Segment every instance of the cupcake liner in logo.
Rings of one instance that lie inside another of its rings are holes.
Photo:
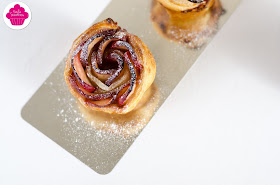
[[[24,21],[29,17],[29,15],[26,11],[25,13],[25,9],[18,4],[15,4],[14,7],[9,10],[9,13],[6,14],[6,16],[10,21],[12,25],[23,25]]]
[[[31,19],[31,12],[28,6],[25,4],[21,2],[13,2],[6,7],[3,14],[4,21],[6,24],[8,26],[13,29],[22,29],[26,27],[29,23]]]

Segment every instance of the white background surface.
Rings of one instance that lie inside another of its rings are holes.
[[[46,1],[32,0],[24,0],[32,12],[32,20],[28,27],[22,30],[12,30],[5,25],[1,16],[0,25],[0,82],[1,86],[0,94],[1,100],[0,115],[0,185],[15,185],[19,184],[40,185],[58,184],[109,185],[115,184],[128,185],[182,184],[201,185],[280,185],[280,179],[280,66],[280,0],[243,0],[240,6],[211,43],[129,150],[110,174],[104,176],[96,173],[34,128],[22,120],[20,116],[20,111],[22,107],[50,74],[65,55],[70,47],[73,40],[93,22],[109,1],[85,0],[74,1],[64,0],[50,0]],[[3,0],[0,3],[0,12],[2,13],[6,5],[13,1]]]

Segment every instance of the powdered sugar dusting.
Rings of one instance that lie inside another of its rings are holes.
[[[53,113],[55,116],[60,129],[59,134],[63,143],[65,148],[79,159],[99,173],[106,173],[113,168],[134,141],[146,125],[158,108],[159,94],[157,87],[154,85],[150,88],[134,111],[125,115],[113,115],[101,112],[91,111],[87,109],[76,100],[76,98],[71,95],[65,82],[63,75],[64,65],[61,65],[59,70],[54,71],[61,73],[54,75],[53,80],[44,84],[50,88],[51,95],[53,98]]]

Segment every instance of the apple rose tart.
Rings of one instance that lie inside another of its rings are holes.
[[[127,113],[134,109],[146,91],[154,81],[156,70],[156,65],[153,57],[147,46],[136,36],[119,27],[111,18],[105,20],[93,25],[77,38],[74,42],[67,58],[65,72],[65,79],[70,91],[80,102],[84,106],[88,109],[110,113],[123,114]]]
[[[166,37],[173,40],[178,41],[185,44],[191,48],[198,48],[202,46],[208,39],[211,36],[216,32],[217,27],[217,23],[219,19],[220,15],[222,15],[223,11],[221,4],[219,0],[153,0],[152,7],[151,17],[158,31]]]

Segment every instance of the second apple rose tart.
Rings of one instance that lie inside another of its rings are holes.
[[[123,114],[127,113],[134,109],[154,80],[156,72],[156,66],[154,58],[146,45],[136,36],[119,27],[111,18],[105,20],[93,25],[77,38],[73,44],[66,62],[65,75],[65,79],[70,91],[80,102],[84,106],[88,109],[110,113]]]
[[[178,41],[182,43],[191,48],[198,48],[207,42],[208,38],[214,34],[216,30],[218,20],[223,11],[221,4],[219,0],[153,0],[151,13],[151,17],[158,31],[164,36],[175,41]]]

